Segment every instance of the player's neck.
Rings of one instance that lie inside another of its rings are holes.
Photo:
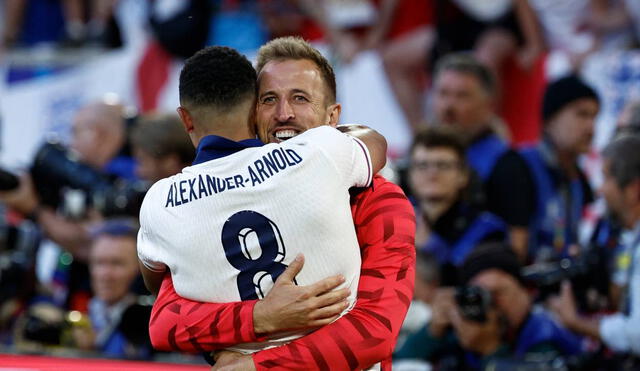
[[[218,128],[206,131],[203,136],[212,135],[220,136],[230,140],[236,141],[240,141],[248,139],[255,139],[256,135],[248,128],[230,127],[232,128]]]
[[[202,129],[200,136],[199,134],[200,139],[205,136],[214,135],[226,138],[235,141],[239,141],[249,139],[254,139],[256,136],[254,129],[254,125],[251,124],[251,115],[246,113],[235,113],[232,112],[224,114],[216,115],[215,119],[209,120],[203,125],[201,125]]]

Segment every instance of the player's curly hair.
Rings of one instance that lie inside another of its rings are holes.
[[[267,63],[275,60],[279,61],[288,60],[310,60],[317,66],[328,89],[328,103],[333,104],[336,100],[336,79],[334,71],[328,60],[316,49],[303,39],[299,37],[288,36],[274,39],[261,47],[258,52],[256,69],[259,74]]]
[[[244,55],[231,48],[219,46],[211,46],[201,50],[187,60],[180,74],[179,83],[179,98],[182,105],[201,107],[209,107],[225,111],[229,110],[256,94],[256,82],[257,78],[256,71]]]

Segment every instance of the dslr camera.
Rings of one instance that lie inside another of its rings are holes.
[[[91,207],[105,217],[116,216],[137,216],[148,187],[147,183],[140,181],[134,182],[111,178],[87,165],[78,161],[77,157],[58,142],[50,141],[42,145],[37,152],[30,171],[34,186],[42,204],[56,208],[63,214],[72,219],[81,219],[86,217],[88,211]],[[18,178],[5,171],[0,171],[0,190],[10,190],[17,187],[19,183]]]
[[[487,321],[487,314],[490,308],[491,302],[491,297],[489,291],[477,286],[465,286],[456,287],[455,300],[457,305],[463,317],[468,320],[480,323],[483,323]]]

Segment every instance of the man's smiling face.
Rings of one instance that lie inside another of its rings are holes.
[[[280,142],[293,137],[309,129],[323,125],[336,126],[341,108],[338,104],[329,104],[327,97],[328,89],[317,66],[310,60],[303,59],[301,60],[275,60],[266,64],[260,73],[258,79],[259,88],[256,115],[258,133],[262,142]]]

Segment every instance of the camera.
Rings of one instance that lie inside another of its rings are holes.
[[[148,187],[147,183],[139,181],[135,182],[115,180],[85,164],[80,162],[74,154],[59,143],[50,141],[42,145],[36,153],[30,172],[37,193],[42,204],[60,209],[61,213],[72,219],[80,219],[85,217],[89,208],[93,208],[105,217],[120,215],[137,216]],[[3,170],[0,173],[0,189],[9,190],[18,187],[18,178],[10,173]]]
[[[563,258],[553,261],[539,262],[522,268],[522,280],[538,290],[536,301],[544,301],[547,297],[559,293],[561,283],[566,280],[571,282],[574,294],[580,308],[588,312],[597,312],[607,306],[601,298],[608,298],[609,269],[604,249],[594,245],[589,245],[581,251],[579,255],[569,258]]]
[[[490,293],[481,287],[475,286],[463,286],[456,288],[455,299],[457,305],[463,317],[468,320],[476,322],[483,323],[487,321],[487,315],[491,302]]]
[[[25,285],[29,281],[24,279],[29,273],[33,266],[35,255],[41,239],[39,230],[31,220],[24,220],[18,223],[12,222],[7,217],[5,209],[0,209],[0,304],[11,298],[23,293],[26,288]]]

